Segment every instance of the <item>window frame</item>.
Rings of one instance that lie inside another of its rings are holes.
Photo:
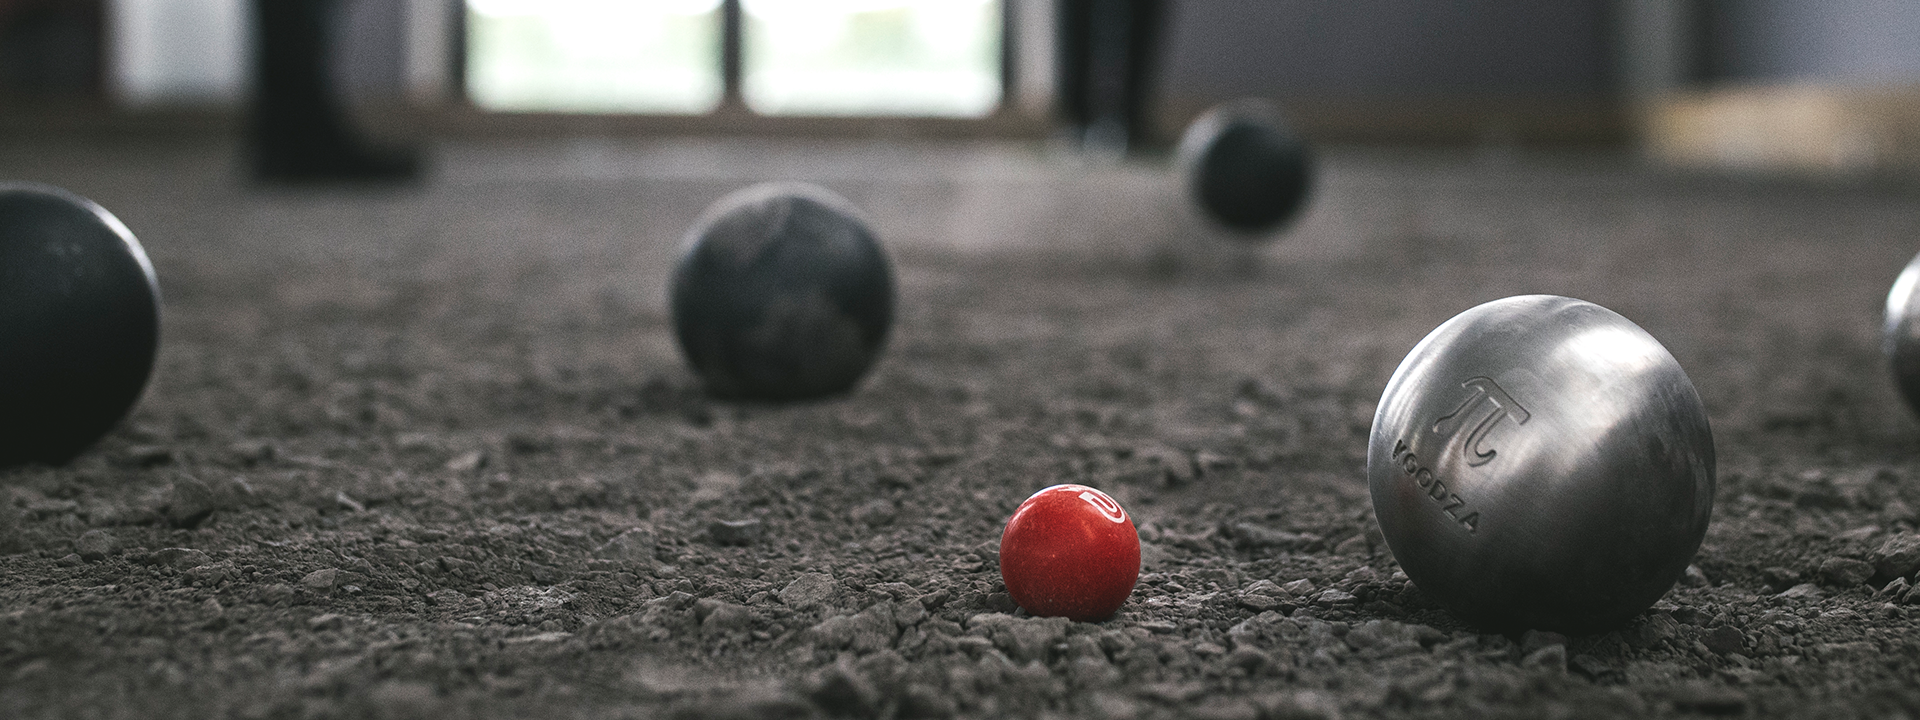
[[[900,135],[904,136],[1043,138],[1050,130],[1051,98],[1037,101],[1030,96],[1045,85],[1029,82],[1022,86],[1021,60],[1050,48],[1043,27],[1026,28],[1035,14],[1020,12],[1030,5],[1040,5],[1051,11],[1051,0],[1000,0],[1001,30],[1000,62],[1001,99],[993,111],[978,118],[874,115],[765,115],[750,110],[742,95],[744,72],[742,57],[744,18],[741,0],[722,0],[720,63],[723,90],[721,102],[711,112],[688,114],[489,111],[472,103],[467,84],[469,7],[466,0],[455,0],[448,46],[452,59],[449,88],[453,98],[446,117],[454,127],[483,133],[531,134],[561,132],[586,133],[631,132],[673,134],[735,134],[824,136]]]

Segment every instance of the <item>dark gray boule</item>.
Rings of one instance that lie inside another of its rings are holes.
[[[1246,236],[1264,237],[1283,226],[1298,214],[1310,192],[1313,172],[1311,154],[1305,142],[1285,125],[1277,111],[1263,101],[1243,100],[1216,107],[1195,120],[1186,130],[1179,147],[1179,163],[1192,200],[1206,218],[1224,228]]]
[[[36,462],[55,464],[66,462],[96,442],[128,413],[142,394],[158,353],[159,297],[155,273],[139,242],[122,223],[99,205],[64,190],[36,184],[0,183],[0,467]]]
[[[815,399],[848,391],[870,369],[883,346],[893,318],[894,282],[890,263],[879,242],[847,201],[823,189],[803,184],[769,183],[736,192],[715,203],[692,228],[672,280],[670,304],[680,348],[711,394],[725,398],[783,401]]]

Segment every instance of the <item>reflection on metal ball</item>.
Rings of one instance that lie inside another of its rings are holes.
[[[672,281],[670,302],[677,336],[684,353],[711,393],[730,398],[783,401],[814,399],[848,391],[870,368],[883,346],[893,317],[894,283],[891,266],[879,242],[847,201],[817,186],[771,182],[742,190],[717,201],[691,229]]]
[[[1910,407],[1920,413],[1920,321],[1920,284],[1920,255],[1916,255],[1899,275],[1888,294],[1883,329],[1883,350],[1888,359],[1896,383]]]
[[[44,185],[0,183],[0,467],[29,462],[63,463],[93,444],[123,418],[141,396],[158,355],[160,298],[155,273],[142,247],[127,227],[101,206],[69,192]]]
[[[1624,317],[1592,303],[1557,296],[1535,295],[1506,298],[1474,307],[1439,326],[1416,346],[1393,374],[1377,408],[1368,450],[1369,485],[1377,518],[1397,561],[1419,589],[1469,624],[1496,630],[1539,629],[1581,634],[1613,628],[1652,605],[1681,577],[1705,535],[1715,492],[1713,439],[1704,408],[1692,383],[1672,355],[1648,333]]]

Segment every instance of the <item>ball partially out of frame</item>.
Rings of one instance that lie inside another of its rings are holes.
[[[1883,349],[1896,384],[1909,407],[1920,413],[1920,255],[1916,255],[1898,276],[1887,297],[1883,328]]]
[[[776,401],[810,400],[850,391],[878,359],[893,319],[894,281],[891,265],[879,241],[847,200],[823,189],[805,184],[769,183],[744,189],[715,202],[689,232],[671,283],[671,311],[680,348],[711,394],[728,398]]]
[[[0,183],[0,467],[32,462],[63,464],[99,440],[131,410],[141,396],[156,361],[159,337],[159,293],[155,273],[143,249],[129,229],[100,205],[66,191],[44,185]]]
[[[1534,295],[1505,298],[1469,309],[1438,327],[1415,347],[1393,374],[1377,408],[1368,449],[1369,485],[1376,515],[1394,556],[1415,585],[1461,620],[1491,630],[1541,629],[1574,634],[1608,630],[1650,607],[1681,577],[1707,531],[1715,489],[1714,441],[1702,403],[1687,375],[1664,347],[1636,324],[1598,305],[1565,297]]]

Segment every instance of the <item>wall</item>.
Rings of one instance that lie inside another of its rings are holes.
[[[1899,0],[1720,0],[1711,5],[1709,39],[1713,75],[1724,81],[1742,83],[1779,82],[1813,82],[1854,86],[1920,85],[1920,1]]]
[[[1605,136],[1619,128],[1610,121],[1563,127],[1609,102],[1615,85],[1611,44],[1615,36],[1609,0],[1177,0],[1172,12],[1159,88],[1168,108],[1164,122],[1177,125],[1206,104],[1252,94],[1280,99],[1305,125],[1335,134],[1401,136],[1429,129],[1436,139],[1458,139],[1491,133],[1534,135],[1561,125],[1560,134]]]

